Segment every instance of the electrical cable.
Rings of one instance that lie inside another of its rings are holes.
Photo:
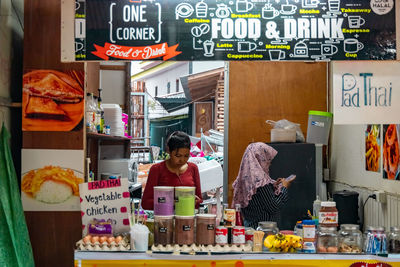
[[[365,222],[365,209],[364,209],[367,202],[370,198],[375,199],[376,199],[376,195],[374,194],[370,194],[364,202],[362,206],[362,208],[363,215],[362,215],[363,217],[361,230],[364,226]]]

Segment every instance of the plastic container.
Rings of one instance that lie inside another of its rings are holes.
[[[175,187],[175,215],[180,216],[194,216],[195,210],[195,187]]]
[[[266,221],[262,222],[259,222],[258,224],[257,231],[263,231],[264,233],[263,244],[265,238],[270,235],[274,235],[280,232],[279,231],[279,230],[276,222]],[[267,249],[264,245],[263,249],[264,251],[268,251],[268,247]]]
[[[194,243],[194,216],[175,216],[175,244],[182,245],[190,245]]]
[[[173,244],[173,230],[174,232],[173,216],[154,216],[154,244],[156,245],[160,245],[158,244],[164,245]]]
[[[392,226],[390,229],[390,232],[388,237],[389,241],[388,252],[391,253],[400,253],[400,227],[396,227]]]
[[[134,244],[134,249],[132,250],[139,251],[147,251],[149,243],[148,244],[149,234],[150,232],[147,226],[142,224],[134,224],[131,228],[130,235],[131,233],[131,244]]]
[[[337,232],[336,227],[320,227],[319,232],[318,230],[317,245],[317,252],[320,253],[337,253],[338,251],[338,236]]]
[[[155,186],[154,189],[154,215],[157,216],[173,216],[174,214],[174,187],[162,186]]]
[[[216,215],[214,214],[198,214],[196,217],[196,243],[199,245],[214,245],[215,243],[215,239],[216,219]]]
[[[366,254],[370,254],[374,255],[379,254],[386,254],[388,253],[387,248],[387,239],[384,227],[378,227],[368,226],[365,234],[364,241],[364,251]]]
[[[303,242],[304,240],[303,247],[303,252],[308,253],[315,253],[316,251],[315,246],[316,236],[316,232],[315,221],[313,220],[304,220],[302,221],[303,229]]]
[[[310,143],[327,145],[328,143],[333,114],[329,112],[316,111],[310,110],[309,113],[307,133],[307,137],[306,139],[307,143]]]
[[[362,233],[359,229],[359,225],[353,224],[342,224],[340,228],[339,235],[339,252],[342,253],[361,253],[363,245],[362,240],[363,240]]]
[[[294,129],[289,129],[273,128],[275,129],[271,129],[271,141],[272,143],[277,142],[296,142],[296,130]]]

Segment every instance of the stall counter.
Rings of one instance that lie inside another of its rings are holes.
[[[400,255],[391,255],[384,257],[369,255],[325,254],[242,254],[204,255],[184,255],[136,253],[134,252],[99,252],[75,251],[75,267],[94,267],[113,266],[122,267],[126,266],[135,267],[144,266],[148,267],[159,266],[188,267],[251,267],[269,265],[273,266],[292,267],[298,266],[317,267],[323,266],[326,267],[400,267]]]

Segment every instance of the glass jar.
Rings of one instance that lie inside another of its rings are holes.
[[[318,232],[317,243],[317,252],[320,253],[337,253],[338,251],[338,236],[337,232],[336,227],[323,227],[321,226]]]
[[[364,252],[368,254],[387,254],[387,239],[384,227],[378,227],[368,226],[365,234],[364,241]]]
[[[257,231],[262,231],[264,232],[263,243],[264,244],[264,240],[267,236],[272,235],[279,233],[279,230],[276,222],[269,221],[265,221],[263,222],[259,222],[258,224]],[[268,249],[264,246],[263,249],[264,251],[268,251]]]
[[[389,242],[389,246],[388,247],[389,253],[400,253],[400,227],[395,227],[393,225],[390,229],[390,233],[388,237]]]
[[[359,229],[359,225],[353,224],[342,224],[340,228],[339,235],[339,252],[344,253],[361,253],[363,244],[362,241],[362,233]]]

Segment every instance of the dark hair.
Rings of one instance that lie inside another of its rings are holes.
[[[191,147],[191,142],[189,137],[186,133],[179,131],[175,131],[169,136],[166,143],[167,143],[168,151],[171,152],[178,149],[182,148],[186,148],[190,149]]]

